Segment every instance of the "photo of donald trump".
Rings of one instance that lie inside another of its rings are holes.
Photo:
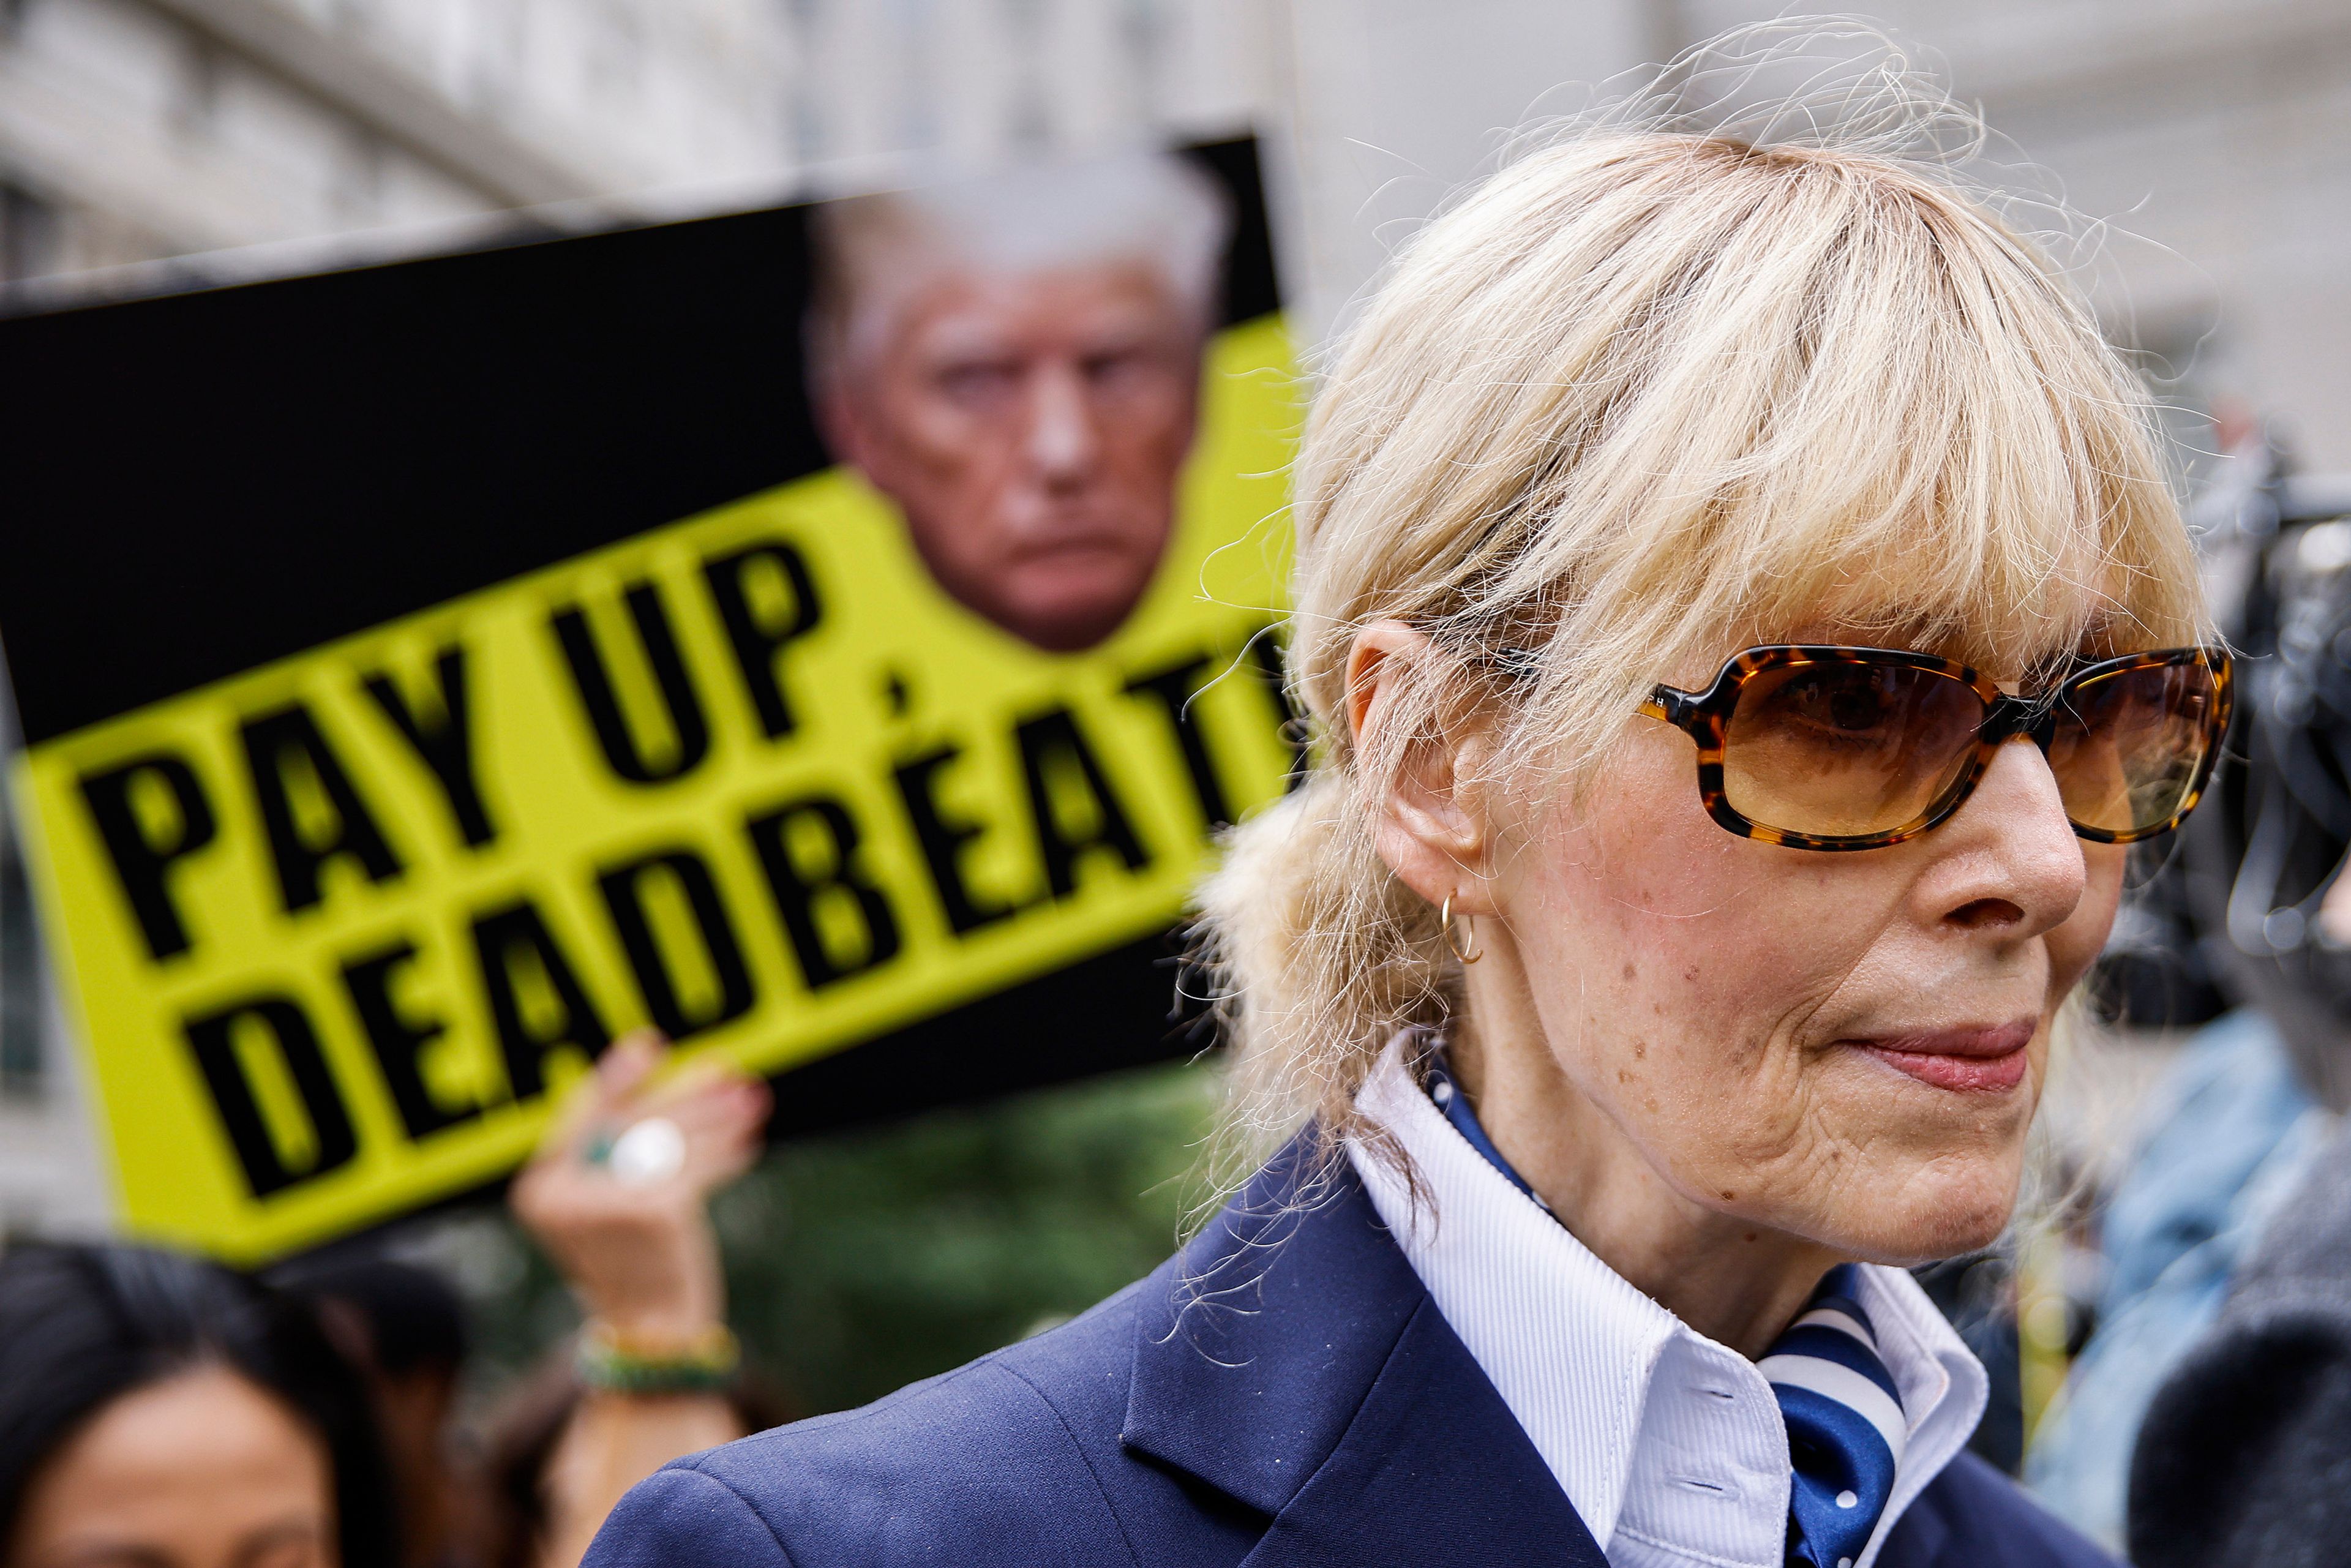
[[[1015,171],[927,189],[851,198],[818,208],[809,341],[816,413],[831,450],[899,506],[920,559],[949,596],[1015,637],[1050,653],[1088,650],[1117,631],[1149,589],[1175,525],[1178,480],[1195,434],[1204,342],[1218,322],[1221,260],[1233,219],[1222,186],[1181,156],[1155,154]]]

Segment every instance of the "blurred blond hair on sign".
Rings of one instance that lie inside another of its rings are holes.
[[[959,1047],[1007,1061],[967,1081],[1010,1085],[1087,1066],[1053,1040],[1125,1030],[1101,1065],[1165,1051],[1166,967],[1155,1015],[1091,1016],[1111,958],[1143,976],[1150,940],[1178,918],[1213,828],[1279,792],[1295,759],[1269,639],[1284,562],[1275,518],[1298,410],[1280,317],[1236,291],[1249,226],[1207,248],[1218,291],[1189,300],[1099,234],[1029,256],[958,246],[953,206],[931,213],[925,266],[899,257],[882,308],[828,270],[823,214],[795,209],[344,274],[392,298],[402,274],[467,297],[500,356],[531,349],[502,312],[552,295],[604,298],[611,276],[562,277],[586,248],[635,246],[630,265],[703,279],[720,298],[685,305],[720,320],[732,276],[784,297],[726,347],[652,321],[600,365],[600,325],[556,334],[585,379],[438,467],[427,430],[389,505],[417,509],[342,540],[335,497],[228,465],[195,476],[174,518],[141,511],[138,475],[83,537],[47,543],[52,572],[120,570],[108,553],[209,525],[213,549],[246,556],[191,620],[166,560],[107,608],[148,657],[47,678],[76,643],[25,591],[0,597],[29,744],[16,768],[50,939],[84,1040],[129,1226],[247,1262],[286,1253],[496,1180],[529,1151],[550,1094],[622,1030],[645,1023],[770,1075],[931,1021],[934,1055],[982,998],[1019,997],[1026,1024],[997,1015]],[[103,350],[110,334],[235,293],[237,308],[327,309],[303,279],[0,324],[0,351]],[[444,350],[386,329],[373,362],[473,406],[511,391],[453,384]],[[611,406],[693,385],[716,413],[658,412],[711,450],[680,452]],[[1256,202],[1246,142],[1179,165],[1181,177],[1225,204]],[[268,635],[172,661],[174,627],[273,612],[289,624]],[[699,457],[742,497],[660,517],[690,492],[632,476]],[[883,1113],[917,1059],[877,1054],[841,1116]],[[339,424],[338,481],[366,487],[383,431]],[[709,265],[712,247],[765,252],[730,274]],[[1062,1051],[1044,1074],[1016,1061],[1032,1042]],[[725,395],[747,386],[768,402],[750,418]]]

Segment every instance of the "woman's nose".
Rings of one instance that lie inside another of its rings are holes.
[[[1928,838],[1944,838],[1943,859],[1923,890],[1938,907],[1933,913],[1945,925],[2018,939],[2037,936],[2060,925],[2073,914],[2087,888],[2087,864],[2046,758],[2031,740],[2021,737],[1998,747],[1982,779],[1957,814]]]

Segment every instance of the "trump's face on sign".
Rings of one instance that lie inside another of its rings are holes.
[[[836,452],[902,507],[916,551],[948,595],[1008,632],[1045,651],[1071,652],[1096,645],[1124,622],[1152,583],[1174,525],[1178,478],[1193,437],[1219,213],[1182,166],[1156,159],[1125,164],[1123,225],[1089,222],[1036,211],[1040,173],[965,193],[961,204],[889,196],[841,204],[831,225],[828,282],[816,321],[820,409]],[[1151,197],[1192,221],[1191,245],[1172,256],[1145,224]],[[1063,195],[1071,204],[1099,191],[1113,164]]]

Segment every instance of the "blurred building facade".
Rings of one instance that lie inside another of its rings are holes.
[[[324,237],[366,234],[413,249],[527,205],[552,224],[719,208],[886,180],[927,164],[1071,153],[1255,125],[1269,136],[1280,246],[1302,337],[1318,340],[1411,225],[1490,162],[1509,127],[1588,102],[1590,85],[1733,25],[1777,14],[1770,0],[0,0],[0,281],[34,304],[96,273],[150,287],[169,258],[247,247],[248,269],[316,264]],[[2315,466],[2351,469],[2351,7],[2331,0],[1876,0],[1880,19],[1942,56],[1953,86],[2060,184],[2074,208],[2115,228],[2097,275],[2101,310],[2190,403],[2225,399],[2281,419]],[[107,1208],[52,1005],[39,993],[20,868],[0,858],[0,1232],[101,1225]]]
[[[768,169],[788,136],[785,34],[767,0],[679,0],[636,5],[528,0],[491,5],[416,0],[14,0],[0,15],[0,154],[9,193],[6,267],[16,277],[494,211],[717,173]]]
[[[563,203],[629,213],[631,197],[781,192],[806,168],[906,153],[983,160],[1026,149],[1072,150],[1137,139],[1169,124],[1247,121],[1270,83],[1233,63],[1265,60],[1271,14],[1247,0],[5,0],[0,20],[0,277],[14,280],[233,247],[415,225]]]
[[[883,177],[914,164],[1059,154],[1257,123],[1278,137],[1293,225],[1282,242],[1311,325],[1326,324],[1412,222],[1489,162],[1499,133],[1531,115],[1575,109],[1587,85],[1781,7],[1756,0],[0,0],[0,282],[358,231],[408,232],[529,205],[666,212]],[[2332,286],[2351,242],[2351,11],[2335,0],[1878,0],[1872,13],[1942,58],[1953,85],[2060,184],[2077,211],[2116,226],[2110,314],[2159,349],[2202,344],[2202,372],[2252,400],[2301,413],[2315,459],[2351,466],[2351,393],[2333,367],[2351,347],[2351,319]]]

